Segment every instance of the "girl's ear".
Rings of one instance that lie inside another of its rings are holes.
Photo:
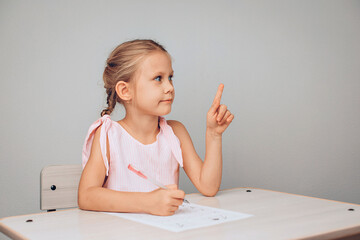
[[[130,84],[126,82],[122,81],[120,81],[116,84],[115,88],[116,92],[120,99],[122,99],[124,101],[128,101],[132,99],[131,89],[130,88]]]

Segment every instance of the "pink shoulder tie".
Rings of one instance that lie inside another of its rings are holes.
[[[160,120],[159,125],[163,132],[165,137],[167,140],[171,148],[173,154],[180,166],[183,167],[183,161],[182,154],[180,146],[180,142],[179,140],[174,133],[171,127],[167,124],[165,119],[162,117],[160,117]]]
[[[95,131],[101,124],[100,141],[100,146],[102,155],[106,169],[106,176],[108,176],[109,168],[108,160],[107,155],[107,147],[106,147],[108,131],[111,126],[112,122],[109,115],[105,115],[99,119],[92,124],[89,129],[85,141],[83,148],[82,155],[82,164],[83,168],[84,168],[89,158],[94,137]]]

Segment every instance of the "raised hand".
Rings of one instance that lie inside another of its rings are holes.
[[[220,84],[217,91],[216,95],[210,108],[207,114],[207,131],[209,130],[211,134],[218,135],[222,135],[222,134],[230,124],[234,118],[234,115],[228,110],[226,105],[220,104],[221,100],[222,93],[224,88],[224,84]]]

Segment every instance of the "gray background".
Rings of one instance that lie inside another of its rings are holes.
[[[39,173],[44,166],[59,164],[80,164],[82,144],[90,124],[97,119],[105,103],[105,93],[102,83],[102,72],[108,55],[118,43],[136,38],[152,38],[163,44],[173,57],[174,81],[176,96],[172,113],[166,118],[180,120],[187,127],[200,157],[204,156],[206,114],[220,82],[225,84],[223,101],[235,115],[235,119],[223,136],[223,154],[224,164],[222,189],[238,187],[256,187],[355,203],[360,203],[360,38],[360,1],[183,1],[67,1],[0,1],[0,8],[0,96],[1,126],[0,149],[0,217],[39,212]],[[179,186],[188,193],[196,191],[182,171]],[[114,120],[120,119],[124,112],[121,107],[112,115]]]

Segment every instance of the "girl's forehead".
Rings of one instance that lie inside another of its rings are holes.
[[[171,59],[168,53],[160,51],[156,51],[152,53],[151,53],[145,57],[140,65],[140,69],[144,71],[172,71],[172,68]]]

